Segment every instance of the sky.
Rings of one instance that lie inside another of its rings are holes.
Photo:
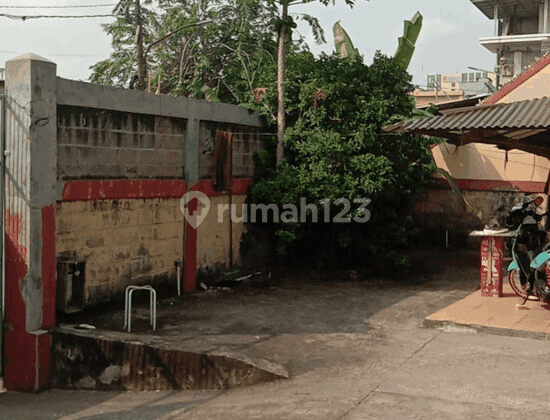
[[[317,46],[306,22],[298,21],[298,30],[305,38],[314,53],[334,51],[332,27],[338,20],[351,38],[354,45],[364,57],[367,64],[371,63],[376,49],[392,57],[397,49],[398,38],[403,35],[403,21],[411,19],[418,10],[423,15],[423,25],[408,72],[413,75],[413,83],[425,87],[427,74],[472,72],[468,66],[492,71],[496,64],[496,56],[479,44],[479,38],[493,36],[493,22],[488,19],[468,0],[356,0],[354,8],[350,8],[341,0],[336,0],[336,5],[324,6],[315,1],[305,5],[292,6],[290,12],[297,15],[303,13],[317,16],[325,32],[327,44]],[[5,62],[27,53],[34,53],[56,63],[58,76],[78,80],[87,80],[91,73],[90,66],[108,57],[112,51],[110,38],[104,31],[100,24],[111,22],[114,18],[47,18],[23,20],[0,16],[0,67],[5,67]],[[35,16],[40,15],[85,15],[110,14],[117,0],[0,0],[0,14]],[[22,6],[82,6],[111,4],[111,6],[87,8],[18,8]]]

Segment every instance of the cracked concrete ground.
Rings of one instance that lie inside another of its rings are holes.
[[[181,307],[173,308],[183,318],[196,314],[178,332],[200,338],[198,327],[209,333],[203,336],[223,338],[241,332],[242,339],[234,342],[241,350],[282,364],[290,373],[289,379],[228,391],[159,392],[140,393],[72,391],[52,390],[36,395],[0,393],[0,419],[16,419],[285,419],[486,419],[514,419],[527,415],[532,419],[547,419],[550,406],[547,390],[550,384],[550,348],[546,341],[485,334],[456,329],[426,329],[421,326],[425,317],[478,289],[478,253],[440,251],[419,253],[416,257],[414,278],[357,282],[343,279],[288,281],[268,290],[231,292],[222,299],[214,298],[215,294],[198,294]],[[168,328],[164,332],[173,338],[179,322],[161,313]],[[262,339],[246,341],[255,334]]]

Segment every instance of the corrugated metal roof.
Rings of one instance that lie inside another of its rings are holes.
[[[438,111],[443,111],[458,108],[462,108],[474,106],[480,104],[480,102],[486,99],[491,94],[482,94],[454,101],[446,102],[442,102],[434,104],[429,104],[416,107],[419,109],[426,109],[432,106],[432,105],[436,106]]]
[[[550,97],[544,97],[535,99],[505,104],[499,104],[456,109],[445,111],[441,111],[443,115],[425,119],[406,122],[386,128],[387,132],[405,132],[454,131],[460,131],[478,129],[550,129]]]

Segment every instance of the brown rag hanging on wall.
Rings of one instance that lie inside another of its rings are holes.
[[[215,191],[226,191],[230,187],[232,180],[232,133],[216,129],[214,162],[214,175]]]

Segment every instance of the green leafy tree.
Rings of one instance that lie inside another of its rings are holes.
[[[364,65],[360,56],[342,61],[336,54],[317,58],[307,52],[289,53],[285,86],[285,105],[288,115],[289,126],[285,131],[286,156],[278,166],[267,169],[268,163],[266,153],[258,157],[263,173],[263,179],[257,179],[252,190],[251,200],[255,202],[284,204],[292,203],[299,207],[302,196],[309,203],[316,203],[321,215],[326,205],[318,201],[325,198],[330,204],[330,220],[344,208],[336,202],[343,197],[354,206],[346,215],[361,219],[364,215],[353,202],[366,197],[372,201],[368,208],[371,216],[369,222],[323,223],[280,223],[276,227],[279,236],[287,239],[296,256],[303,249],[313,249],[316,255],[333,254],[337,248],[355,256],[369,250],[378,253],[406,245],[413,229],[412,221],[408,215],[416,194],[431,182],[431,173],[435,168],[426,139],[410,136],[381,135],[381,128],[395,115],[412,116],[414,107],[408,97],[413,88],[410,76],[396,60],[376,52],[372,66]],[[269,89],[264,98],[266,102],[261,111],[273,125],[272,111],[278,100],[273,90]],[[270,88],[276,84],[274,73],[267,68],[259,82]],[[364,248],[356,249],[362,243]]]
[[[291,34],[296,25],[292,17],[289,13],[289,6],[309,3],[317,1],[326,6],[330,4],[335,4],[335,0],[266,0],[271,4],[279,4],[281,7],[281,15],[276,24],[275,28],[278,33],[278,38],[277,61],[278,65],[277,70],[277,88],[278,96],[277,119],[277,149],[276,154],[277,162],[281,162],[283,157],[284,151],[283,138],[286,125],[286,115],[284,106],[284,102],[285,61],[287,49],[287,39]],[[326,42],[324,38],[324,33],[316,18],[308,15],[303,15],[302,18],[308,22],[312,27],[314,36],[317,42]],[[356,0],[343,0],[348,6],[353,7]]]
[[[234,103],[249,102],[259,69],[265,64],[276,63],[276,36],[272,30],[279,13],[276,5],[263,2],[253,2],[246,0],[232,0],[220,1],[214,0],[162,1],[139,4],[136,0],[124,0],[114,9],[119,18],[111,24],[103,25],[106,32],[112,36],[113,53],[109,58],[94,65],[91,82],[126,87],[150,88],[161,93],[187,96]]]

